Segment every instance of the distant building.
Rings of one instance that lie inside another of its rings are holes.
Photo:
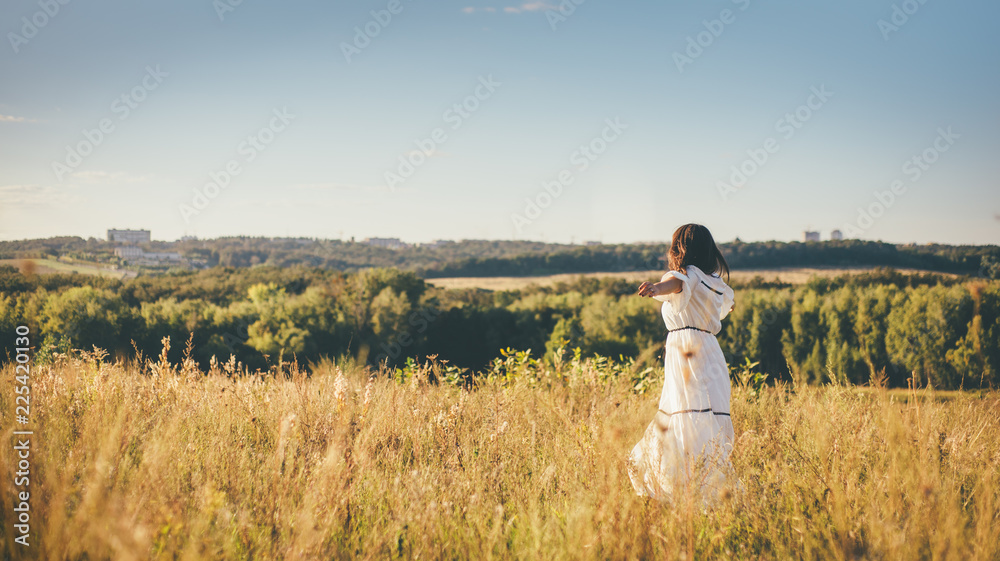
[[[833,230],[830,235],[831,240],[843,240],[843,233],[839,230]]]
[[[390,249],[401,249],[409,246],[398,238],[367,238],[361,242],[368,245]]]
[[[179,262],[183,259],[180,254],[176,252],[145,252],[141,248],[132,246],[119,247],[114,249],[115,256],[121,259],[132,263],[151,264],[159,264],[173,262]]]
[[[184,242],[189,241],[196,241],[198,240],[197,236],[191,235],[185,235],[180,238],[180,241]]]
[[[143,252],[142,257],[145,261],[158,262],[178,262],[182,259],[180,254],[176,252]]]
[[[434,249],[441,248],[447,246],[453,245],[457,243],[452,240],[443,240],[439,239],[432,242],[426,243],[421,244],[421,246],[431,248],[436,248]]]
[[[107,232],[108,241],[111,242],[132,244],[147,243],[151,241],[150,230],[132,230],[128,229],[124,230],[110,229]]]
[[[602,242],[598,241],[585,241],[584,244],[586,246],[597,246],[602,245]]]
[[[820,241],[820,233],[817,231],[805,231],[803,234],[804,242],[816,241],[816,242]]]
[[[141,259],[144,253],[141,248],[131,246],[129,247],[119,247],[114,249],[115,256],[126,261],[136,261]]]

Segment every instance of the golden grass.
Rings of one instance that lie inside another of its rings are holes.
[[[490,290],[519,290],[531,285],[552,286],[559,282],[570,283],[581,277],[606,278],[622,278],[639,284],[644,281],[658,280],[663,274],[662,270],[628,272],[605,272],[518,277],[454,277],[425,279],[427,283],[439,288],[452,289],[480,288]],[[756,276],[760,276],[767,281],[775,281],[793,284],[803,284],[815,277],[832,278],[847,274],[865,273],[875,271],[873,267],[839,268],[790,268],[744,269],[732,271],[730,278],[734,281],[749,282]],[[923,271],[911,269],[897,269],[904,274],[915,274]],[[949,274],[939,273],[944,276],[955,276]]]
[[[628,378],[594,362],[574,360],[554,367],[527,364],[480,383],[474,390],[427,382],[441,369],[435,363],[416,370],[404,381],[383,375],[370,381],[364,368],[323,362],[309,378],[292,366],[276,376],[226,375],[233,368],[216,366],[205,376],[192,364],[112,364],[88,354],[36,369],[32,387],[32,504],[35,559],[388,559],[696,559],[997,559],[1000,554],[1000,400],[996,393],[956,395],[947,400],[912,399],[905,403],[885,391],[856,392],[848,388],[733,388],[732,411],[737,437],[733,460],[744,490],[727,496],[716,509],[704,513],[690,500],[666,507],[634,495],[623,460],[654,414],[660,385],[637,397]],[[4,411],[2,504],[3,558],[23,554],[11,533],[13,371],[6,365],[0,379],[0,410]]]

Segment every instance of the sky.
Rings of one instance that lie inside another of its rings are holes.
[[[566,243],[666,241],[677,226],[693,221],[709,226],[718,241],[800,240],[804,230],[898,243],[997,244],[1000,238],[1000,37],[996,32],[1000,3],[989,0],[696,1],[580,0],[387,0],[341,1],[186,0],[156,1],[5,0],[0,12],[0,240],[72,235],[103,238],[109,228],[148,228],[156,240],[234,235],[331,238],[397,237],[412,243],[443,239],[516,239]]]

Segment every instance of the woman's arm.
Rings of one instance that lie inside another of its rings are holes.
[[[671,275],[665,274],[660,282],[654,283],[643,282],[639,287],[637,293],[640,296],[653,297],[661,295],[676,293],[681,292],[684,283],[679,279]]]

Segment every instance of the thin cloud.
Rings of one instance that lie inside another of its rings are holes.
[[[525,2],[518,5],[502,7],[502,12],[510,14],[519,14],[525,12],[534,12],[554,9],[557,7],[544,1],[537,1],[533,2]],[[494,13],[498,9],[494,7],[475,7],[470,6],[460,9],[464,14],[472,14],[476,12],[485,12]]]
[[[324,191],[385,191],[389,189],[383,185],[366,185],[352,184],[333,182],[327,182],[325,183],[308,183],[291,185],[290,188],[297,189],[315,190]]]
[[[37,123],[37,120],[28,118],[9,115],[0,114],[0,122],[9,123]]]
[[[26,206],[49,207],[57,205],[74,204],[82,202],[82,198],[74,193],[69,193],[65,187],[48,185],[32,184],[16,184],[14,185],[0,185],[0,198],[3,202],[5,207],[22,207]]]
[[[535,2],[531,2],[523,3],[519,6],[514,8],[513,13],[527,12],[531,12],[554,9],[557,7],[547,3],[548,2],[537,1]],[[505,8],[505,11],[512,11],[508,8]]]
[[[83,183],[91,184],[96,183],[112,184],[129,183],[140,183],[149,181],[153,176],[147,175],[132,175],[126,172],[118,171],[112,172],[96,170],[71,173],[71,177]]]

